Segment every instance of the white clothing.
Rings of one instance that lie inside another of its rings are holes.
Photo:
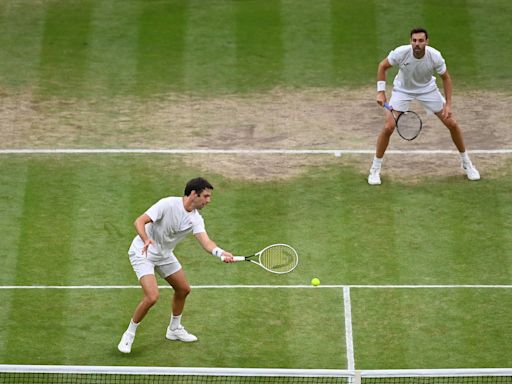
[[[140,237],[136,237],[132,243],[128,252],[131,265],[139,280],[146,275],[155,275],[155,271],[164,279],[182,269],[182,266],[173,254],[167,257],[158,259],[157,261],[150,260],[151,255],[148,251],[148,257],[144,254],[142,252],[143,243]]]
[[[182,197],[168,197],[160,200],[147,210],[145,213],[151,218],[152,222],[146,224],[145,229],[149,237],[154,243],[148,247],[147,258],[156,265],[169,263],[177,260],[173,253],[174,247],[190,233],[196,234],[206,232],[203,218],[196,209],[191,212],[185,211]],[[142,239],[137,234],[132,243],[132,247],[141,248]]]
[[[389,103],[395,111],[405,112],[410,110],[410,104],[412,100],[416,100],[422,104],[428,114],[436,113],[442,111],[443,108],[446,101],[444,97],[438,89],[433,91],[425,94],[414,95],[405,93],[395,90],[392,93]]]
[[[393,89],[403,93],[415,95],[429,93],[437,90],[436,79],[433,75],[436,73],[442,76],[446,71],[446,65],[444,59],[439,51],[426,45],[425,54],[421,59],[416,59],[413,54],[413,49],[410,44],[398,47],[390,52],[387,58],[389,63],[393,66],[398,65],[399,69],[393,83]]]

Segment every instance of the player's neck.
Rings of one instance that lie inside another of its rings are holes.
[[[193,203],[193,199],[189,196],[183,196],[182,200],[183,202],[184,209],[188,212],[192,212],[194,210]]]

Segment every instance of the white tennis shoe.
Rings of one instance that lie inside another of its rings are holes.
[[[373,185],[379,185],[381,184],[380,173],[381,168],[373,167],[372,165],[368,178],[368,184]]]
[[[183,326],[181,326],[177,328],[173,330],[172,330],[168,327],[167,326],[166,338],[170,340],[177,340],[185,342],[193,342],[198,340],[198,338],[194,335],[187,332]]]
[[[467,176],[468,179],[472,181],[480,180],[480,175],[478,171],[469,160],[469,162],[464,162],[464,160],[461,164],[462,169],[466,172]]]
[[[123,353],[130,353],[131,349],[135,336],[133,333],[126,331],[123,335],[119,344],[118,345],[118,350]]]

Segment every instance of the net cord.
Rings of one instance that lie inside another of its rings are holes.
[[[256,368],[211,368],[189,367],[153,367],[131,366],[82,366],[74,365],[70,366],[62,365],[0,365],[0,373],[39,373],[74,374],[114,374],[137,375],[170,375],[211,376],[262,376],[273,377],[277,376],[300,377],[334,377],[363,378],[402,377],[463,377],[486,376],[512,376],[512,368],[489,368],[467,369],[413,369],[391,370],[348,370],[326,369],[278,369]]]

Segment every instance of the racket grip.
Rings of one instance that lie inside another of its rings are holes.
[[[392,106],[390,105],[386,102],[383,104],[384,108],[385,108],[391,111],[393,110]]]
[[[236,261],[244,261],[245,259],[245,257],[243,256],[233,256],[233,260]],[[225,256],[221,256],[221,260],[224,261],[226,257]]]

